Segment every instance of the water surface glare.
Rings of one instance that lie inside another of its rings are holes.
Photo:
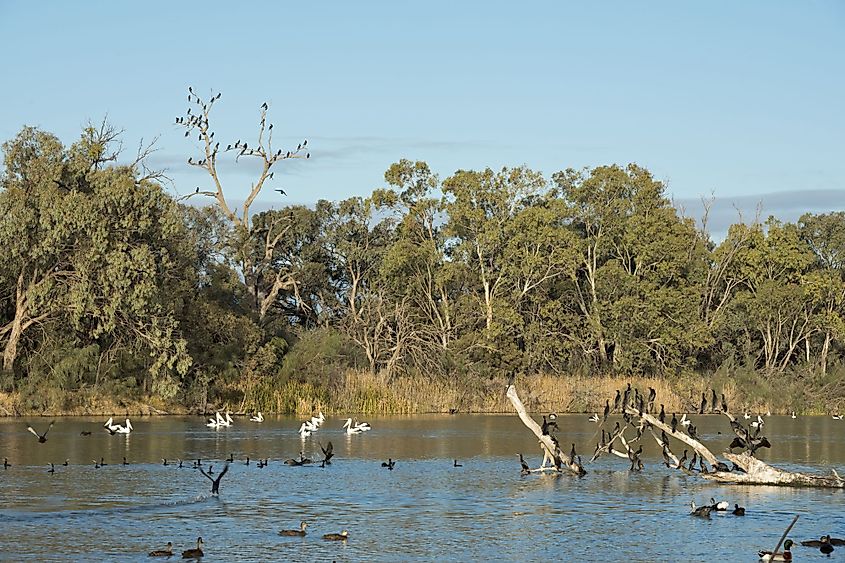
[[[12,467],[0,472],[0,559],[7,561],[151,561],[146,554],[172,540],[175,552],[195,546],[196,536],[204,537],[205,561],[392,561],[471,560],[536,561],[553,559],[651,561],[755,561],[758,548],[771,549],[795,513],[802,515],[790,537],[797,541],[828,534],[845,538],[845,491],[717,485],[664,468],[655,442],[644,442],[646,471],[632,475],[624,459],[604,457],[586,466],[587,476],[520,476],[517,452],[523,452],[533,468],[541,461],[536,440],[514,415],[424,415],[366,418],[374,427],[369,433],[348,436],[341,429],[344,419],[330,417],[310,438],[299,439],[299,419],[270,417],[260,425],[238,417],[231,428],[212,430],[198,417],[136,418],[133,434],[112,436],[102,430],[102,418],[60,417],[42,445],[25,429],[28,422],[42,432],[51,419],[0,419],[0,458],[7,457]],[[845,422],[823,417],[772,417],[767,418],[765,432],[774,446],[759,457],[784,468],[821,472],[833,468],[845,475]],[[559,438],[567,451],[573,441],[586,462],[595,447],[597,426],[582,415],[559,416]],[[692,416],[702,440],[716,453],[732,440],[724,416]],[[712,497],[747,507],[747,517],[718,514],[709,521],[688,517],[690,499],[703,505]],[[210,495],[210,482],[190,465],[198,457],[217,474],[231,453],[235,460],[221,484],[220,497]],[[281,462],[302,452],[313,460],[322,458],[318,442],[334,444],[335,462],[329,466],[287,467]],[[845,548],[837,548],[830,560],[811,548],[794,548],[797,561],[845,561]],[[300,520],[309,521],[307,537],[279,537],[278,530],[297,528]],[[349,530],[348,542],[323,542],[321,534]],[[380,467],[389,457],[398,460],[393,472]],[[257,468],[258,458],[270,458],[269,467]],[[94,468],[101,457],[107,465]]]

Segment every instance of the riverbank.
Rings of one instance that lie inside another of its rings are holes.
[[[85,395],[66,392],[60,401],[40,401],[35,409],[32,401],[18,394],[0,393],[0,416],[124,415],[137,416],[200,414],[221,409],[242,412],[262,411],[266,413],[293,414],[310,414],[321,409],[325,414],[346,413],[375,414],[464,413],[509,413],[513,410],[505,395],[507,381],[504,377],[464,379],[417,377],[388,378],[367,372],[349,371],[329,386],[321,387],[308,383],[289,381],[279,384],[264,382],[250,388],[228,389],[218,397],[211,393],[208,404],[188,406],[174,401],[168,402],[152,397],[127,399],[112,397],[87,390]],[[710,403],[712,389],[724,394],[731,411],[782,414],[828,414],[845,410],[845,379],[838,374],[797,376],[792,375],[766,376],[752,372],[710,375],[684,374],[671,378],[658,378],[603,376],[557,376],[537,374],[517,378],[516,384],[528,409],[535,412],[583,413],[602,412],[606,400],[612,400],[616,390],[624,388],[628,382],[644,391],[653,386],[657,394],[657,405],[663,404],[667,412],[697,412],[703,392]]]

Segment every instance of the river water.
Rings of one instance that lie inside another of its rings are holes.
[[[0,419],[0,459],[6,457],[12,466],[0,472],[0,560],[9,561],[150,561],[146,554],[172,540],[175,552],[195,546],[197,535],[204,538],[205,561],[525,561],[558,560],[605,561],[755,561],[758,548],[771,549],[796,513],[801,517],[789,537],[796,540],[816,538],[826,533],[845,538],[845,491],[717,485],[664,468],[656,443],[645,443],[644,472],[629,473],[626,460],[604,457],[586,466],[585,477],[540,475],[520,476],[518,451],[536,468],[540,460],[536,440],[514,415],[422,415],[367,418],[374,430],[361,435],[346,435],[341,428],[344,419],[328,418],[322,428],[303,441],[296,432],[300,420],[270,417],[260,425],[238,417],[232,427],[213,431],[198,417],[136,418],[132,435],[110,435],[102,430],[103,418],[61,417],[42,443],[25,430],[29,421],[41,432],[50,419]],[[845,422],[823,417],[772,417],[767,418],[765,430],[774,447],[759,456],[780,467],[818,472],[845,471]],[[595,446],[597,425],[579,415],[559,416],[561,444],[576,443],[586,462]],[[731,434],[724,416],[693,417],[703,441],[716,453],[729,443]],[[718,515],[704,521],[688,516],[690,500],[703,505],[712,497],[747,507],[747,516]],[[200,458],[218,473],[231,453],[235,457],[216,497],[210,494],[210,482],[186,461]],[[333,442],[335,457],[331,466],[289,467],[281,462],[303,451],[307,457],[320,459],[319,443]],[[815,549],[796,547],[793,552],[799,561],[829,561]],[[301,519],[310,522],[305,538],[278,536],[279,529],[297,528]],[[321,534],[349,530],[347,542],[323,542]],[[398,460],[392,472],[380,466],[389,457]],[[833,553],[833,560],[845,560],[844,546]],[[266,469],[255,465],[258,458],[271,459]],[[94,467],[102,457],[107,466]]]

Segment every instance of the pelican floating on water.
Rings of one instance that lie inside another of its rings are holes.
[[[125,421],[125,425],[117,425],[117,430],[116,428],[115,433],[120,434],[130,434],[134,429],[128,417]]]
[[[843,419],[843,415],[839,414],[835,414],[831,417],[835,420],[841,420]]]
[[[685,412],[682,416],[682,419],[679,421],[680,425],[685,426],[685,427],[690,425],[691,423],[691,421],[687,419],[686,414]]]
[[[587,419],[591,422],[599,422],[600,418],[598,414],[596,413],[594,413]]]
[[[370,424],[365,422],[357,423],[359,422],[353,422],[353,418],[348,418],[343,426],[346,430],[346,434],[356,434],[364,432],[371,430]]]
[[[255,415],[251,416],[249,420],[252,422],[261,423],[264,421],[264,417],[262,413],[260,411]]]
[[[304,438],[310,436],[312,432],[316,431],[319,428],[316,426],[309,420],[302,423],[298,431],[301,437]]]
[[[206,426],[214,428],[218,428],[229,427],[232,425],[233,421],[228,411],[226,412],[225,417],[217,411],[214,418],[209,419],[209,421]]]

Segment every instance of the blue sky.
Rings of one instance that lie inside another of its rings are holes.
[[[845,208],[845,183],[841,172],[845,143],[845,2],[835,1],[627,2],[309,2],[0,2],[0,40],[5,52],[0,120],[0,139],[10,139],[24,124],[43,127],[70,143],[87,120],[107,119],[124,130],[127,152],[142,138],[160,137],[153,164],[167,169],[179,194],[207,184],[204,176],[184,163],[197,147],[172,122],[185,111],[188,85],[203,93],[223,92],[213,118],[218,140],[255,139],[259,104],[268,100],[277,138],[284,136],[293,145],[307,137],[313,158],[283,165],[275,178],[293,203],[364,195],[383,184],[383,170],[401,158],[425,160],[444,178],[457,169],[526,165],[549,174],[564,168],[636,161],[668,183],[670,194],[687,207],[711,193],[732,213],[731,201],[753,207],[762,200],[765,214]],[[228,197],[241,197],[250,184],[250,166],[224,166]]]

